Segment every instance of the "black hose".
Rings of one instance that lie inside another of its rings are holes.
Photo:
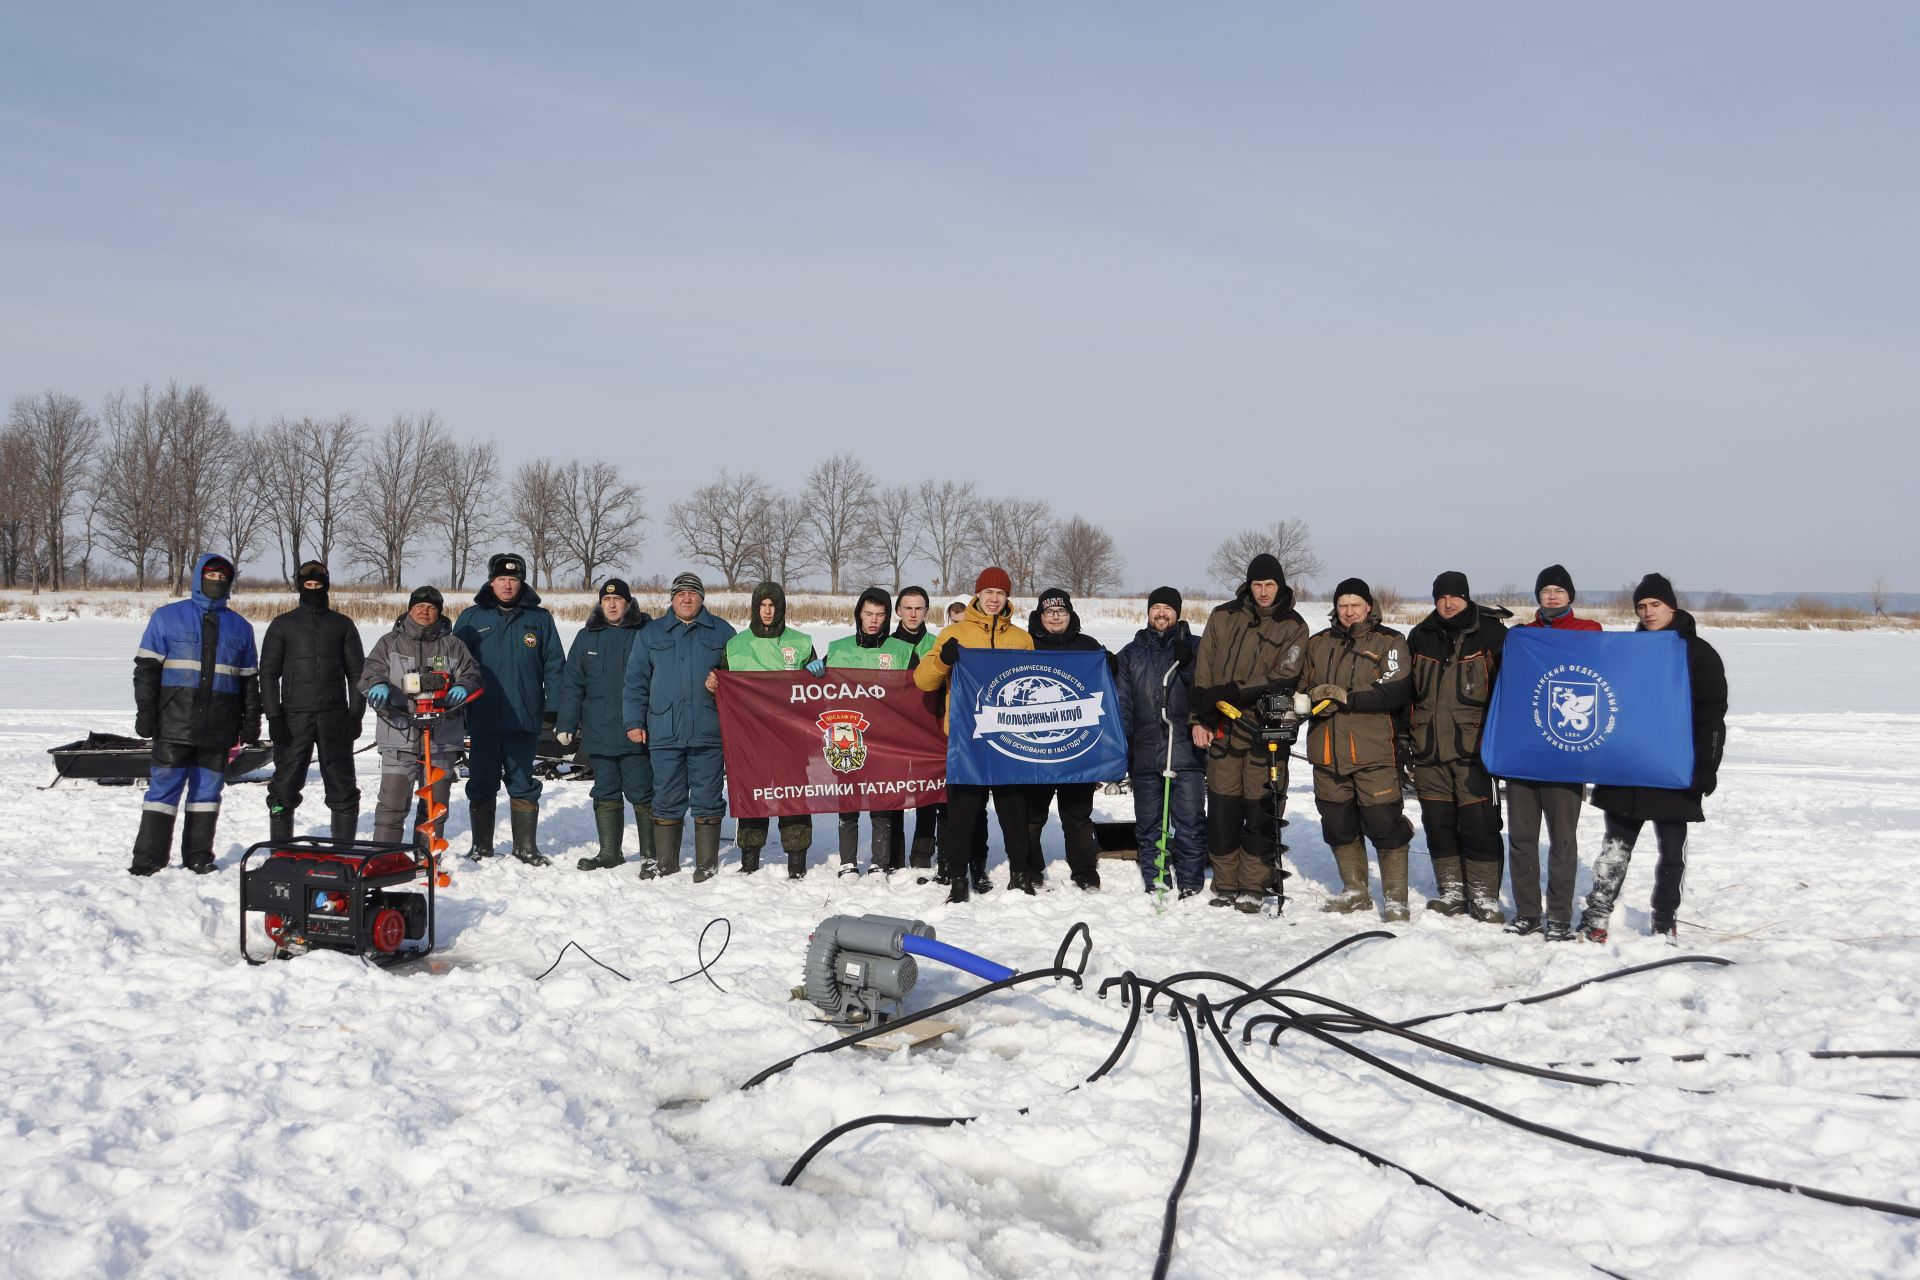
[[[1178,1204],[1195,1163],[1202,1124],[1202,1092],[1199,1059],[1198,1035],[1193,1018],[1183,1003],[1176,1003],[1175,1011],[1182,1023],[1187,1045],[1189,1073],[1189,1131],[1186,1149],[1180,1170],[1168,1196],[1153,1276],[1155,1280],[1165,1280],[1172,1259],[1177,1227]]]
[[[968,1124],[978,1116],[948,1117],[913,1115],[875,1114],[860,1117],[831,1129],[814,1143],[794,1162],[781,1182],[781,1186],[791,1186],[815,1156],[845,1134],[864,1127],[881,1124],[904,1125],[934,1128]]]
[[[1140,1002],[1138,998],[1138,979],[1130,969],[1117,980],[1123,984],[1123,1003],[1129,1007],[1129,1017],[1114,1048],[1106,1059],[1086,1079],[1085,1083],[1091,1083],[1103,1077],[1118,1061],[1135,1033],[1140,1018]]]
[[[1291,979],[1327,958],[1352,945],[1376,939],[1391,939],[1398,936],[1386,930],[1370,930],[1344,938],[1268,981],[1248,994],[1217,1006],[1217,1012],[1221,1015],[1223,1028],[1229,1027],[1240,1008],[1258,998],[1261,993]]]
[[[705,975],[712,986],[723,993],[728,993],[710,974],[711,966],[719,961],[730,943],[731,931],[730,921],[724,917],[718,917],[709,921],[702,931],[697,942],[696,959],[700,961],[698,968],[669,981],[669,985],[676,984],[695,976]],[[726,929],[719,947],[710,961],[704,957],[705,938],[714,925],[725,925]]]
[[[569,950],[575,950],[600,967],[627,981],[633,981],[629,976],[599,960],[575,941],[569,941],[563,946],[550,966],[535,978],[535,982],[541,981],[555,970]]]
[[[1572,1065],[1577,1066],[1597,1065],[1597,1061],[1606,1061],[1618,1064],[1632,1064],[1650,1060],[1692,1063],[1704,1061],[1711,1057],[1735,1059],[1749,1059],[1766,1055],[1749,1051],[1709,1051],[1667,1055],[1639,1055],[1615,1057],[1585,1062],[1562,1061],[1546,1064],[1550,1066]],[[1782,1055],[1804,1053],[1817,1060],[1857,1059],[1862,1060],[1897,1059],[1920,1059],[1920,1050],[1909,1049],[1857,1050],[1788,1050],[1777,1051]]]
[[[1724,958],[1706,955],[1683,955],[1645,964],[1625,968],[1586,979],[1554,991],[1477,1007],[1424,1015],[1401,1021],[1394,1025],[1406,1028],[1454,1016],[1497,1011],[1514,1006],[1538,1004],[1568,995],[1586,987],[1670,966],[1684,964],[1708,964],[1731,967],[1735,962]]]
[[[1078,964],[1071,967],[1076,975],[1083,975],[1090,956],[1091,946],[1091,938],[1090,929],[1084,921],[1076,921],[1064,935],[1055,955],[1053,967],[1057,969],[1067,969],[1066,956],[1068,949],[1076,935],[1081,937],[1083,944]]]

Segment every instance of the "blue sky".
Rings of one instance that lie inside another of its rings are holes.
[[[433,407],[457,434],[497,439],[507,457],[609,457],[645,484],[653,512],[729,464],[790,485],[819,457],[854,449],[888,482],[952,476],[1103,523],[1118,539],[1132,585],[1202,584],[1208,550],[1227,532],[1291,515],[1310,521],[1330,579],[1353,574],[1418,592],[1443,567],[1494,587],[1561,560],[1590,591],[1664,569],[1682,589],[1920,588],[1911,501],[1920,377],[1916,338],[1920,9],[1902,4],[1440,5],[9,5],[0,59],[0,395],[58,389],[85,397],[168,378],[205,382],[239,422],[350,411],[372,422]],[[671,573],[681,560],[656,519],[636,572]]]

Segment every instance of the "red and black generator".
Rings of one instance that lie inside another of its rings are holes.
[[[314,949],[343,951],[383,964],[425,956],[434,949],[434,878],[430,862],[419,857],[409,844],[303,837],[284,842],[262,842],[247,848],[240,865],[240,949],[249,964],[266,963],[249,950],[248,913],[262,913],[265,935],[274,945],[274,959]],[[256,865],[249,865],[261,853],[267,855]]]

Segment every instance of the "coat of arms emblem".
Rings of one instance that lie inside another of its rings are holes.
[[[824,759],[835,772],[850,773],[864,768],[868,753],[863,734],[871,725],[858,711],[832,710],[823,713],[816,722],[822,734]]]

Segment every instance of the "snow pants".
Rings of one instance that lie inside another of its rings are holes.
[[[1404,847],[1412,841],[1412,826],[1404,815],[1397,765],[1384,764],[1363,767],[1346,776],[1318,766],[1314,770],[1315,799],[1321,818],[1323,837],[1329,847],[1336,849],[1367,838],[1378,852]]]
[[[336,815],[357,816],[361,801],[354,770],[354,724],[347,708],[316,712],[288,712],[280,720],[285,736],[273,736],[274,771],[266,793],[269,812],[294,812],[300,805],[310,765],[317,750],[327,809]]]
[[[1028,788],[1027,805],[1027,822],[1031,855],[1036,864],[1045,866],[1041,842],[1049,810],[1057,796],[1069,873],[1076,880],[1097,880],[1099,854],[1097,837],[1092,817],[1093,799],[1097,783],[1057,785],[1033,785]]]
[[[1508,779],[1506,786],[1510,877],[1517,916],[1537,919],[1541,917],[1539,841],[1543,817],[1550,841],[1546,919],[1570,925],[1578,866],[1577,825],[1585,787],[1572,783],[1539,783]]]
[[[1501,822],[1498,797],[1493,780],[1478,760],[1414,765],[1415,781],[1430,856],[1437,861],[1451,857],[1501,866],[1505,860],[1500,838]]]
[[[469,778],[465,790],[470,806],[494,808],[503,780],[511,800],[536,802],[542,792],[542,783],[532,774],[539,734],[530,732],[472,733],[468,755]]]
[[[1206,840],[1214,874],[1215,892],[1268,892],[1274,881],[1285,846],[1277,841],[1276,832],[1285,813],[1289,755],[1283,751],[1276,754],[1278,792],[1270,792],[1268,775],[1269,755],[1265,750],[1227,749],[1225,737],[1218,737],[1208,752],[1206,766]]]
[[[1593,881],[1582,920],[1586,925],[1604,924],[1612,912],[1629,867],[1631,855],[1646,820],[1623,818],[1610,813],[1605,815],[1605,833],[1602,848],[1595,861]],[[1682,900],[1686,865],[1687,823],[1655,821],[1653,825],[1658,847],[1652,903],[1653,922],[1658,931],[1672,923]]]
[[[1170,876],[1182,892],[1196,892],[1204,888],[1207,863],[1205,828],[1206,785],[1204,775],[1198,772],[1176,772],[1172,780],[1170,812],[1167,816],[1167,844]],[[1158,774],[1131,774],[1139,868],[1148,889],[1153,887],[1157,880],[1164,777]]]
[[[425,807],[417,801],[414,793],[421,783],[422,767],[418,754],[389,750],[381,752],[382,768],[375,810],[372,837],[376,841],[411,843],[415,838],[414,830],[425,821]],[[435,752],[436,764],[448,774],[436,784],[436,798],[442,806],[447,805],[450,796],[456,752]],[[414,805],[413,829],[405,827],[410,802]],[[441,825],[444,838],[446,821],[443,817]]]
[[[211,866],[213,859],[212,844],[221,803],[228,749],[200,747],[182,743],[155,741],[151,749],[150,784],[145,794],[140,827],[131,858],[134,869],[158,869],[169,861],[176,818],[184,802],[187,817],[181,839],[182,862],[189,867]]]
[[[979,786],[948,784],[947,812],[941,835],[939,854],[942,872],[948,877],[986,874],[985,824],[987,807],[990,796],[1006,846],[1010,873],[1038,876],[1044,872],[1039,859],[1030,851],[1027,818],[1027,788],[1019,786]]]
[[[723,793],[724,766],[721,747],[717,746],[693,748],[649,745],[655,788],[654,813],[656,823],[682,822],[689,812],[696,818],[718,819],[724,814]]]

